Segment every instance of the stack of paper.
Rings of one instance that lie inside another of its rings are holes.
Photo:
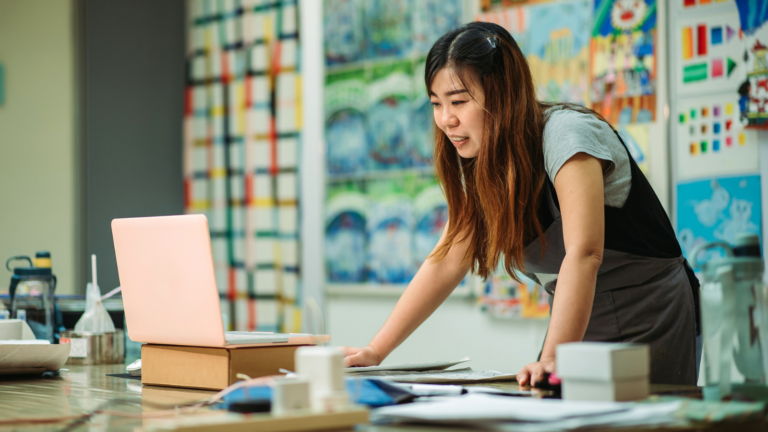
[[[466,357],[457,361],[440,361],[424,363],[411,363],[388,365],[384,365],[361,367],[352,367],[346,368],[345,372],[350,373],[355,373],[377,371],[433,371],[444,370],[464,362],[470,361],[470,357]]]
[[[469,368],[446,370],[451,367],[469,361],[469,356],[457,361],[441,361],[426,363],[413,363],[364,367],[352,367],[345,369],[346,373],[358,377],[373,377],[380,379],[408,383],[430,383],[435,384],[460,383],[469,383],[491,381],[506,381],[515,380],[516,374],[493,371],[476,371]]]
[[[439,371],[430,370],[426,371],[373,371],[356,373],[355,376],[366,377],[372,377],[399,382],[444,384],[451,383],[469,383],[495,381],[511,381],[516,379],[516,374],[493,371],[476,371],[470,368]]]
[[[372,421],[379,423],[396,423],[400,422],[482,427],[488,429],[518,432],[558,431],[582,427],[607,426],[614,427],[648,425],[669,425],[678,424],[681,420],[675,415],[680,407],[680,402],[644,403],[590,402],[522,398],[476,394],[470,394],[462,396],[447,397],[429,402],[418,403],[380,408],[372,412]]]

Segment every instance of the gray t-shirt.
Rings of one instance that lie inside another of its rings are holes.
[[[631,186],[631,170],[627,151],[609,125],[593,115],[582,113],[565,108],[553,107],[545,112],[549,117],[544,130],[543,145],[545,168],[550,179],[554,183],[556,175],[564,163],[577,153],[583,152],[599,159],[610,162],[603,173],[604,181],[604,201],[605,205],[619,208],[623,206],[629,194]]]

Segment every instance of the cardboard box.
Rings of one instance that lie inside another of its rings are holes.
[[[149,385],[179,387],[214,390],[220,390],[238,381],[237,374],[241,373],[253,378],[279,374],[279,368],[294,370],[294,352],[300,345],[265,346],[253,347],[222,347],[218,348],[202,347],[174,346],[146,344],[142,346],[142,384]]]

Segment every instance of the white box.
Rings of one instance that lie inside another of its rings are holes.
[[[650,366],[650,354],[648,345],[625,343],[582,342],[578,343],[569,343],[558,345],[556,349],[556,368],[558,377],[562,380],[570,378],[577,379],[602,381],[636,379],[649,376]]]
[[[617,381],[602,381],[575,379],[562,379],[562,396],[564,400],[591,401],[628,401],[641,400],[647,398],[649,394],[649,383],[647,377]]]
[[[649,395],[650,354],[648,345],[621,343],[581,342],[562,344],[556,348],[556,372],[562,383],[563,400],[599,401],[627,401],[643,399]]]

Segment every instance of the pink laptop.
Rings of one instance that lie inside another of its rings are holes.
[[[138,342],[158,344],[215,347],[235,345],[249,346],[267,344],[315,344],[328,341],[330,337],[301,334],[285,334],[258,332],[224,332],[218,290],[216,285],[208,224],[205,215],[170,216],[116,219],[112,220],[112,231],[129,338]]]

